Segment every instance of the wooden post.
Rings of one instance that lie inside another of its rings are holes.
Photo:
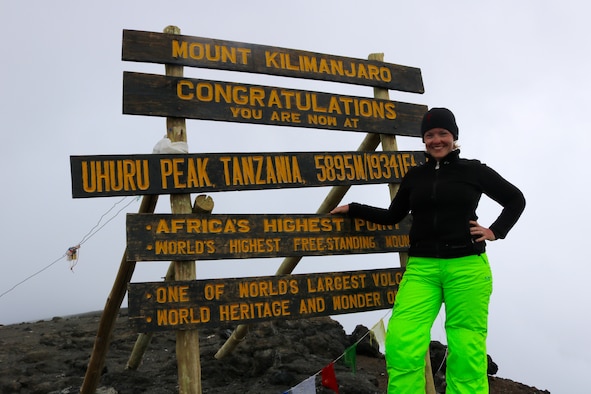
[[[135,268],[136,261],[127,261],[127,248],[122,257],[116,278],[102,313],[92,353],[87,368],[84,380],[80,390],[81,394],[94,394],[98,386],[103,367],[118,313],[122,302],[127,290],[127,286],[130,281]],[[139,209],[139,213],[153,213],[158,199],[158,195],[144,196]]]
[[[176,351],[178,372],[179,392],[182,394],[201,394],[201,371],[199,349],[199,339],[197,330],[180,330],[176,332]],[[187,142],[186,127],[186,123],[184,118],[180,118],[166,117],[167,137],[173,142]],[[196,280],[196,266],[194,261],[174,261],[174,276],[176,281],[191,280]],[[170,196],[171,210],[172,214],[183,214],[192,212],[190,194],[174,194]],[[183,77],[183,67],[175,65],[165,64],[166,76],[170,76]],[[168,26],[164,29],[164,33],[180,35],[180,29],[175,26]]]
[[[429,350],[428,349],[425,357],[426,363],[425,375],[426,379],[426,394],[435,394],[434,379],[433,381],[432,371],[429,354]],[[380,137],[383,151],[398,151],[396,136],[394,135],[381,134]],[[378,88],[374,88],[374,98],[389,100],[389,93],[387,89]],[[392,200],[397,193],[400,186],[400,184],[389,184],[390,197]],[[368,59],[370,60],[383,61],[384,57],[384,53],[374,53],[369,55]],[[405,267],[408,260],[408,253],[399,253],[400,263],[401,267]]]
[[[248,332],[249,324],[239,324],[230,336],[214,356],[217,360],[232,352],[235,348],[244,338]],[[336,186],[332,187],[324,200],[318,209],[316,213],[320,214],[324,214],[329,212],[339,204],[346,193],[349,189],[351,185],[344,185],[342,186]],[[301,259],[301,256],[293,256],[291,257],[286,257],[277,271],[275,275],[291,274]],[[378,134],[368,133],[358,148],[357,151],[372,151],[376,149],[380,141]]]
[[[153,332],[147,333],[139,333],[129,359],[126,365],[126,369],[135,370],[139,367],[144,354],[153,336]],[[194,213],[211,213],[213,209],[214,205],[213,199],[211,197],[204,195],[198,195],[195,200],[192,211]],[[168,269],[165,277],[165,281],[171,281],[175,280],[175,267],[174,263],[171,263]]]

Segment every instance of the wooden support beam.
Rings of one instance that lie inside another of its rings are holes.
[[[197,330],[176,331],[176,350],[178,373],[179,393],[184,394],[201,394],[201,373],[199,345],[199,338]],[[187,142],[186,126],[186,122],[184,118],[180,118],[166,117],[167,137],[173,142]],[[192,280],[196,279],[196,266],[195,261],[174,261],[174,274],[175,280]],[[183,214],[192,212],[190,194],[174,194],[170,196],[171,212],[174,214]],[[166,76],[183,77],[183,66],[165,64]],[[175,26],[168,26],[164,29],[164,33],[180,35],[180,29]]]
[[[130,281],[135,268],[136,261],[127,261],[127,250],[123,254],[117,276],[102,313],[92,353],[87,368],[84,380],[80,390],[80,394],[94,394],[98,386],[101,374],[117,317],[124,297],[127,291],[127,286]],[[139,209],[139,213],[153,213],[158,199],[158,195],[144,196]]]

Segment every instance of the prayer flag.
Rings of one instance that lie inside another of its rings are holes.
[[[377,341],[380,348],[384,348],[385,346],[385,341],[386,333],[383,321],[383,319],[380,319],[370,330],[373,334],[374,335],[370,335],[370,341],[375,338],[376,342]]]
[[[323,386],[333,390],[337,394],[339,393],[338,389],[338,385],[334,369],[334,362],[331,362],[330,364],[323,368],[321,372],[322,384]]]
[[[353,373],[355,374],[356,370],[356,352],[357,342],[353,345],[345,350],[343,359],[345,364],[346,365],[351,368]]]
[[[316,394],[315,378],[315,374],[307,379],[301,382],[296,386],[291,389],[289,393],[292,394]]]

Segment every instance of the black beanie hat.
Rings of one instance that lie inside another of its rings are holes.
[[[435,128],[442,128],[448,130],[453,136],[456,141],[458,138],[459,130],[455,120],[455,116],[449,109],[445,108],[432,108],[425,114],[422,120],[421,127],[421,134],[423,138],[425,134],[428,130]]]

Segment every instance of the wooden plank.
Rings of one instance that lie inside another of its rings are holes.
[[[139,73],[124,72],[123,81],[123,113],[135,115],[164,116],[208,120],[347,131],[370,132],[420,137],[420,124],[422,117],[427,110],[427,106],[372,98],[350,96],[265,86]]]
[[[153,215],[127,214],[127,236],[128,258],[135,261],[202,260],[334,255],[395,252],[408,250],[409,244],[410,217],[395,226],[385,226],[337,215],[290,214],[220,214],[204,216],[192,214],[177,215],[163,214]]]
[[[339,82],[392,89],[406,92],[423,93],[424,88],[420,69],[401,65],[305,51],[216,39],[131,30],[123,30],[122,60],[130,61],[173,64],[196,67],[246,72]]]
[[[120,155],[70,156],[73,198],[136,195],[187,193],[242,190],[255,190],[362,184],[399,183],[410,168],[424,160],[424,153],[405,151],[393,152],[348,151],[344,152],[294,152],[272,153],[237,153],[150,155]]]
[[[130,323],[140,332],[195,329],[227,323],[251,323],[277,319],[295,319],[344,314],[392,308],[404,270],[400,268],[258,277],[216,279],[179,282],[130,283],[128,297]]]

